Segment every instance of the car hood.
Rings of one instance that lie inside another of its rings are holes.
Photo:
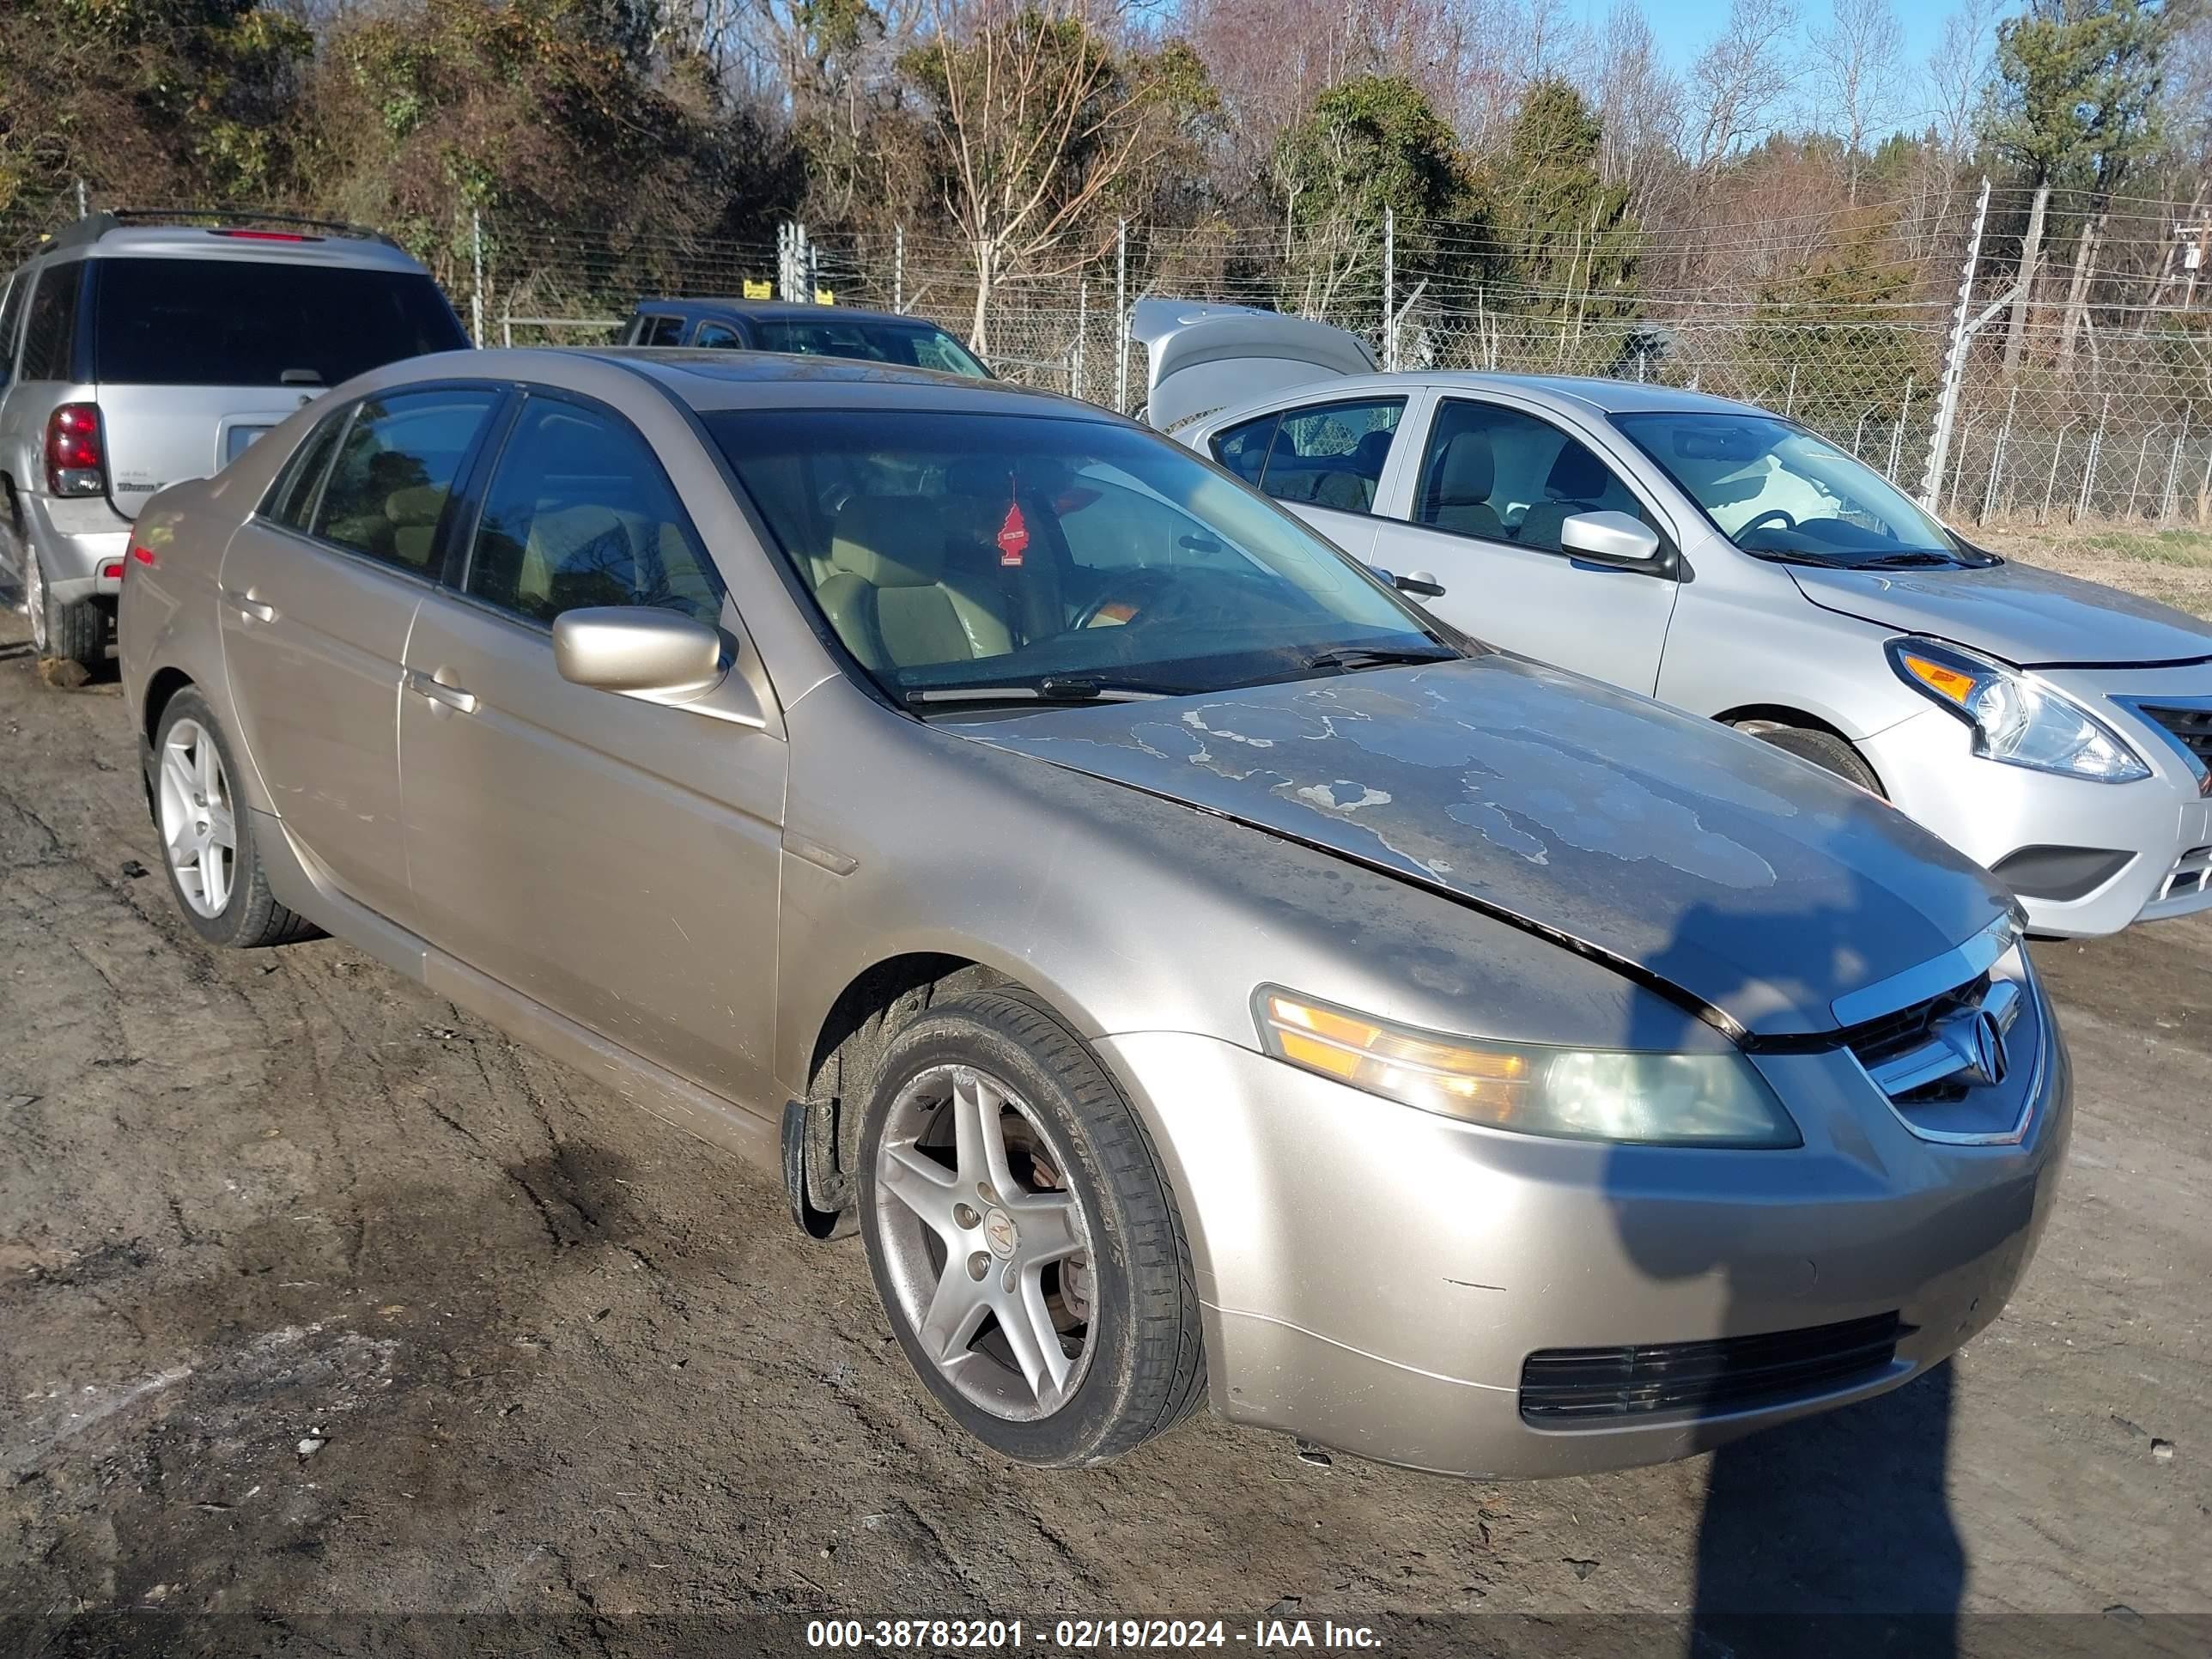
[[[1565,673],[1498,653],[1432,667],[1389,669],[1171,700],[1092,704],[933,722],[959,736],[1163,796],[1364,862],[1551,936],[1765,1036],[1835,1030],[1834,1000],[1956,947],[2008,911],[2011,902],[1994,879],[1887,805],[1756,740]]]
[[[2036,667],[2168,662],[2212,657],[2212,625],[2178,610],[2103,586],[2026,564],[2008,562],[1988,568],[1863,572],[1791,566],[1789,572],[1811,602],[1840,614],[1976,648],[2017,666]]]

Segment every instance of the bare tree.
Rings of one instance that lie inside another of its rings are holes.
[[[1631,194],[1631,211],[1641,220],[1647,213],[1659,167],[1680,139],[1681,92],[1679,83],[1667,72],[1650,24],[1637,0],[1616,0],[1595,44],[1598,59],[1597,106],[1604,124],[1600,168],[1605,183],[1626,185]]]
[[[1856,205],[1861,170],[1869,140],[1898,110],[1904,33],[1888,0],[1833,0],[1831,24],[1812,33],[1811,79],[1821,120],[1832,125],[1846,143],[1847,201]]]
[[[945,208],[969,250],[976,281],[970,343],[988,353],[990,307],[998,286],[1009,274],[1063,275],[1098,253],[1111,238],[1110,224],[1099,234],[1103,213],[1117,195],[1135,190],[1179,139],[1174,118],[1179,96],[1197,95],[1203,81],[1188,51],[1172,43],[1150,57],[1126,46],[1111,16],[1100,16],[1081,0],[929,0],[932,38],[908,55],[904,66],[923,89],[938,131]]]
[[[1801,75],[1793,44],[1798,20],[1790,0],[1731,0],[1728,18],[1720,33],[1693,63],[1689,73],[1694,137],[1689,159],[1700,170],[1709,169],[1742,144],[1756,142],[1775,129],[1785,99]]]
[[[1926,61],[1926,76],[1933,98],[1932,115],[1941,143],[1954,156],[1965,156],[1972,148],[1976,121],[1992,71],[1991,52],[1993,29],[2004,0],[1964,0],[1946,16],[1940,39]]]

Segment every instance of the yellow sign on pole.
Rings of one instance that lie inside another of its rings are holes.
[[[748,301],[757,300],[764,301],[773,298],[773,286],[769,282],[744,279],[742,285],[743,297]]]
[[[836,304],[834,292],[829,289],[817,287],[814,292],[814,302],[819,305],[828,306]]]

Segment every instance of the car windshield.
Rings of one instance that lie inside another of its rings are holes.
[[[273,386],[286,382],[334,386],[366,370],[413,356],[462,349],[470,343],[448,304],[427,273],[265,260],[134,257],[97,259],[96,378],[116,384]]]
[[[1187,693],[1464,654],[1454,637],[1288,515],[1182,447],[1127,426],[1091,420],[931,410],[732,410],[703,417],[797,574],[844,645],[887,694],[913,705]]]
[[[1923,509],[1870,468],[1808,430],[1777,416],[1718,412],[1616,414],[1613,422],[1705,510],[1722,532],[1748,554],[1787,561],[1866,568],[1985,562],[1989,556],[1969,550]]]
[[[781,354],[827,356],[920,368],[980,379],[991,379],[988,370],[952,337],[936,325],[921,322],[903,323],[875,319],[842,318],[818,319],[758,319],[752,325],[761,349]]]

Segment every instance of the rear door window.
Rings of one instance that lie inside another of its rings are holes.
[[[465,348],[469,343],[445,297],[425,273],[251,259],[117,258],[98,259],[94,310],[96,378],[103,383],[234,386],[332,386],[371,368],[413,356]]]
[[[29,304],[21,354],[21,378],[27,381],[73,381],[74,346],[83,268],[82,260],[50,266],[39,273]]]
[[[681,316],[657,314],[642,317],[638,325],[635,339],[635,343],[650,346],[673,346],[679,343],[684,320]]]
[[[336,447],[347,428],[352,412],[349,407],[331,414],[319,423],[280,475],[266,510],[276,521],[304,532],[310,528],[316,499]]]
[[[360,404],[339,447],[313,520],[315,535],[344,548],[423,575],[434,574],[437,532],[453,483],[500,394],[488,388],[447,388],[372,398]]]
[[[1269,450],[1281,418],[1279,413],[1272,413],[1231,428],[1215,435],[1211,444],[1216,460],[1254,486],[1260,485]]]
[[[700,324],[693,343],[696,346],[709,349],[742,349],[743,343],[735,329],[726,324],[710,321]]]
[[[1280,500],[1362,514],[1370,510],[1406,403],[1402,398],[1338,403],[1283,411],[1279,429],[1267,455],[1261,486],[1264,492]]]

